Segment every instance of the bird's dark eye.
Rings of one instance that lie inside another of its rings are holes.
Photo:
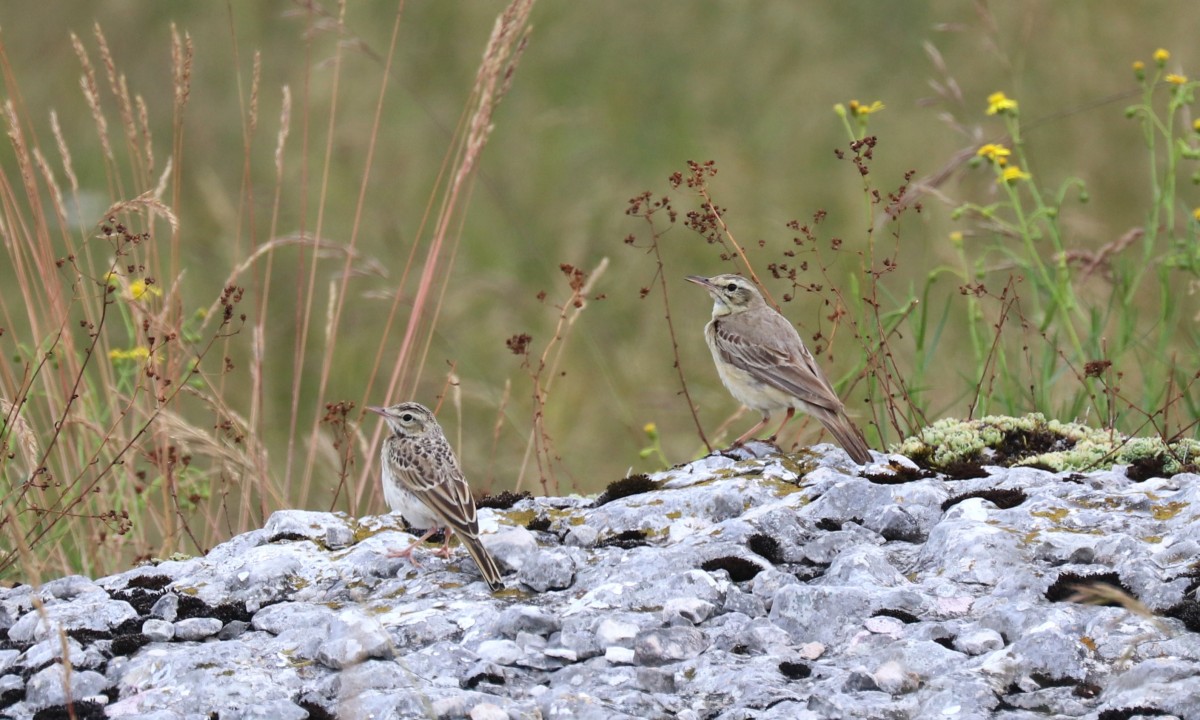
[[[414,416],[410,413],[406,413],[401,416],[401,419],[405,422],[411,422],[414,420]]]
[[[733,292],[737,290],[738,286],[734,283],[730,283],[726,286],[726,290],[729,292]]]

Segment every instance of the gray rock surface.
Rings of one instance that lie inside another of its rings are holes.
[[[248,718],[665,718],[1098,718],[1105,712],[1200,719],[1200,607],[1195,600],[1200,549],[1200,476],[1187,474],[1133,482],[1121,467],[1085,474],[994,468],[969,481],[923,476],[903,459],[856,469],[835,449],[820,455],[774,456],[757,444],[653,475],[657,489],[614,499],[526,498],[506,511],[480,510],[485,542],[506,570],[506,589],[491,594],[461,547],[447,561],[418,548],[419,568],[385,553],[412,541],[390,516],[367,518],[297,510],[274,513],[264,528],[233,538],[200,558],[167,561],[96,580],[76,576],[0,591],[0,716],[24,719],[69,699],[94,703],[108,718]],[[1090,576],[1110,582],[1108,593],[1071,598]]]

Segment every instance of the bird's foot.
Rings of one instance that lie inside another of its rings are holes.
[[[407,560],[416,568],[422,567],[413,554],[414,550],[419,543],[415,542],[403,550],[389,550],[386,554],[386,558],[393,559],[402,558]]]

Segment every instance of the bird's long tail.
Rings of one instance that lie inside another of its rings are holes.
[[[486,549],[477,535],[471,535],[460,532],[456,533],[476,564],[480,572],[492,591],[496,591],[503,588],[500,570],[492,556]]]
[[[818,418],[827,429],[855,462],[861,465],[869,463],[873,460],[868,446],[860,430],[843,410],[836,415],[830,414],[822,416]]]

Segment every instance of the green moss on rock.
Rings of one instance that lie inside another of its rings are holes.
[[[1137,476],[1171,475],[1197,469],[1200,455],[1200,441],[1183,439],[1168,444],[1158,437],[1131,438],[1118,432],[1047,419],[1039,413],[1021,417],[991,416],[969,421],[942,419],[890,449],[912,459],[919,465],[937,471],[971,462],[1008,467],[1031,466],[1057,471],[1089,470],[1116,464],[1128,464]]]

